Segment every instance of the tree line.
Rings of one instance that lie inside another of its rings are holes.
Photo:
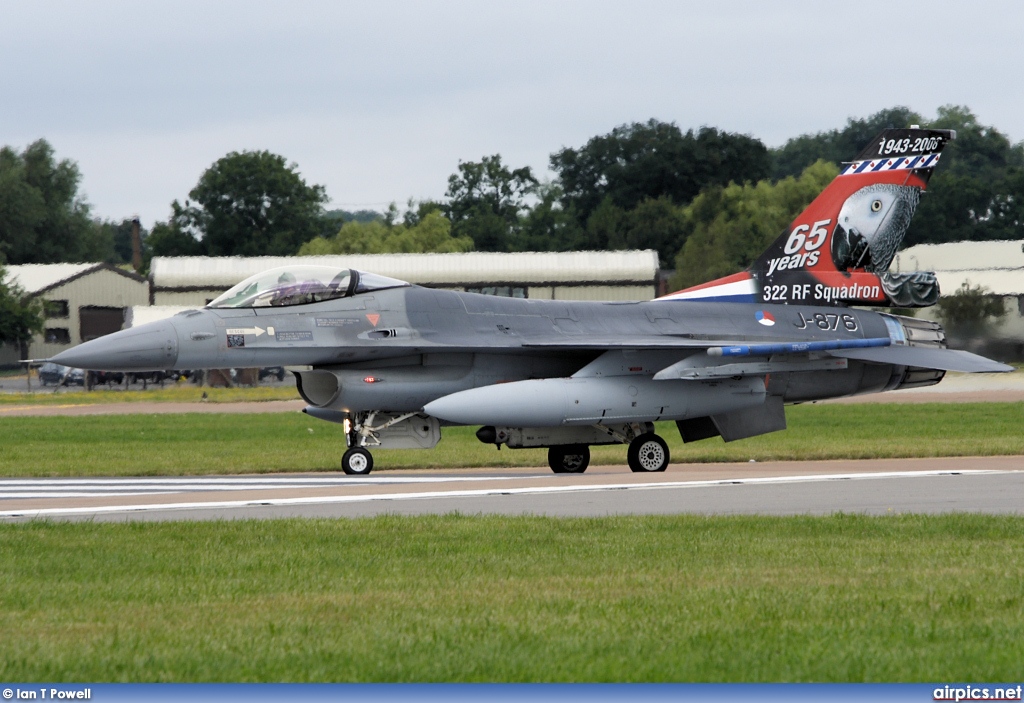
[[[258,256],[263,255],[488,251],[657,250],[662,268],[675,270],[673,286],[693,285],[744,269],[835,176],[843,160],[852,159],[882,128],[917,125],[957,130],[957,139],[948,145],[907,234],[906,244],[1024,238],[1024,142],[1014,144],[994,126],[982,125],[967,106],[943,106],[931,120],[905,107],[893,107],[863,118],[850,118],[842,128],[796,137],[771,150],[757,138],[706,127],[684,131],[675,124],[652,120],[619,126],[576,147],[565,147],[549,155],[552,180],[541,180],[529,166],[514,167],[497,154],[458,163],[441,201],[408,201],[401,211],[394,202],[385,212],[329,210],[325,186],[306,183],[296,164],[268,151],[231,152],[211,165],[184,199],[171,201],[169,218],[143,231],[144,272],[152,255]],[[131,218],[100,220],[78,190],[82,176],[75,161],[56,158],[52,146],[43,138],[18,151],[9,146],[0,149],[0,264],[100,261],[124,265],[131,261]],[[0,267],[0,341],[25,341],[39,326],[33,311],[10,303],[24,292],[4,283]]]
[[[676,270],[676,284],[689,285],[744,268],[837,172],[841,161],[854,157],[882,128],[915,124],[957,130],[958,138],[948,146],[907,235],[907,243],[1024,238],[1024,142],[1015,145],[995,127],[982,125],[968,107],[944,106],[932,120],[901,106],[850,120],[842,128],[796,137],[771,150],[756,138],[705,127],[684,131],[675,124],[652,120],[619,126],[576,147],[564,147],[550,155],[551,180],[541,180],[529,166],[514,167],[497,154],[458,163],[440,201],[408,202],[402,211],[394,203],[386,212],[329,210],[325,186],[306,183],[296,164],[268,151],[231,152],[211,165],[184,199],[171,201],[169,218],[143,233],[145,262],[153,255],[236,256],[444,251],[553,251],[649,248],[657,250],[663,268]],[[45,263],[65,261],[105,261],[121,265],[131,260],[131,220],[100,221],[78,191],[81,176],[75,162],[58,158],[44,139],[19,152],[7,146],[0,150],[0,263]]]

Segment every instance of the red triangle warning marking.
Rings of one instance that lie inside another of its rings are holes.
[[[380,318],[379,314],[373,313],[375,314],[366,314],[366,317],[375,328],[378,323]]]

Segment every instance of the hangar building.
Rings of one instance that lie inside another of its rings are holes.
[[[105,263],[91,263],[63,264],[31,264],[6,266],[7,281],[16,283],[28,294],[42,299],[45,313],[44,332],[29,345],[29,357],[35,359],[48,358],[74,345],[121,329],[126,310],[132,306],[148,304],[149,298],[149,283],[144,277]],[[12,345],[3,345],[0,349],[0,365],[16,364],[20,357],[19,350]]]
[[[151,266],[151,303],[160,306],[202,306],[245,278],[268,269],[295,264],[324,265],[362,270],[430,287],[538,299],[583,300],[645,300],[657,296],[658,252],[645,251],[492,253],[482,252],[435,254],[378,254],[302,257],[154,257]]]
[[[958,337],[955,330],[947,329],[951,343],[1009,361],[1024,360],[1024,240],[982,242],[972,241],[915,245],[897,253],[891,269],[900,272],[927,271],[936,272],[942,297],[953,295],[965,282],[972,286],[981,286],[1003,299],[1004,317],[980,330],[985,339]],[[917,316],[942,322],[938,306],[919,311]]]

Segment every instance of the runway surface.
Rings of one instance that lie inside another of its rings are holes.
[[[380,472],[364,478],[317,474],[148,478],[0,479],[0,521],[41,519],[114,521],[137,520],[194,520],[291,517],[356,517],[380,514],[478,513],[592,516],[623,514],[828,514],[841,511],[871,514],[965,512],[1024,515],[1024,456],[887,460],[674,465],[663,474],[633,474],[621,467],[593,467],[582,475],[555,475],[544,469],[421,471]]]

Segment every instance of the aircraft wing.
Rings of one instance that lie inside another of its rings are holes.
[[[974,373],[993,373],[1014,371],[1013,367],[986,358],[966,351],[932,347],[894,346],[858,349],[842,349],[829,352],[832,356],[874,363],[921,367],[939,370]]]
[[[972,373],[997,373],[1014,371],[1012,367],[966,351],[932,347],[893,345],[888,337],[845,340],[755,342],[746,340],[704,339],[659,336],[655,337],[611,338],[590,338],[568,341],[524,341],[523,346],[537,348],[625,350],[642,350],[705,349],[709,357],[736,357],[771,356],[825,351],[835,357],[874,363],[921,367],[939,370]]]

